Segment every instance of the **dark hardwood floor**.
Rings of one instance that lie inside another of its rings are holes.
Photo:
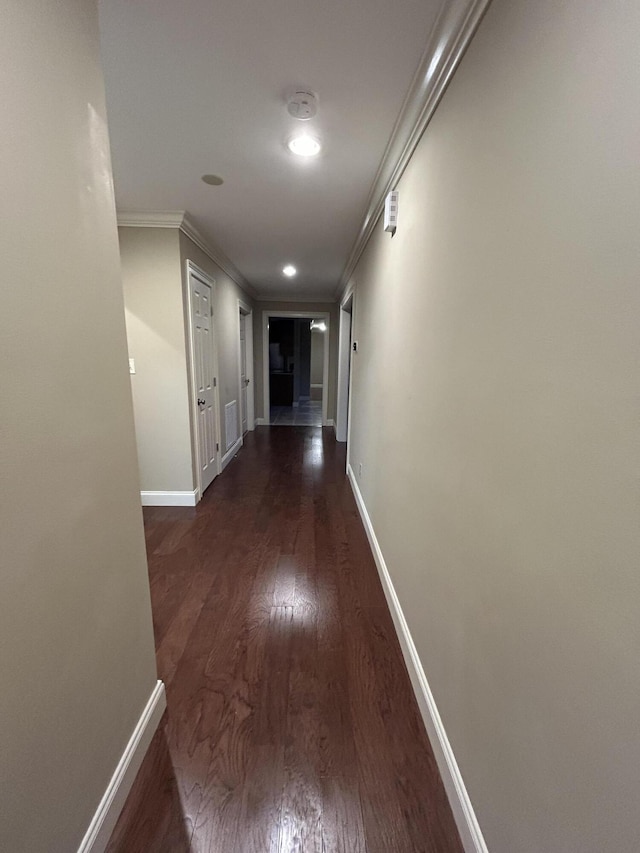
[[[154,739],[109,844],[108,853],[178,853],[183,850],[216,853],[459,853],[463,851],[417,707],[377,573],[344,470],[344,445],[337,445],[332,430],[304,427],[259,427],[195,509],[157,508],[144,510],[158,670],[167,687],[168,711]]]

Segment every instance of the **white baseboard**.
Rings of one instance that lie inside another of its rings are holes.
[[[400,643],[412,684],[461,838],[465,853],[489,853],[441,718],[396,593],[369,516],[352,467],[348,465],[347,473],[369,542]]]
[[[267,423],[264,418],[256,418],[255,421],[255,426],[259,426],[264,425]]]
[[[140,491],[142,506],[195,506],[198,502],[198,490],[191,491]]]
[[[166,707],[165,687],[162,681],[158,680],[155,687],[123,753],[98,808],[78,849],[78,853],[103,853],[106,847],[127,797]]]
[[[221,463],[221,472],[224,470],[234,456],[242,446],[243,442],[243,439],[241,435],[236,441],[229,449],[222,458]]]
[[[335,430],[335,424],[333,419],[327,419],[326,424],[324,424],[328,427],[334,427]]]

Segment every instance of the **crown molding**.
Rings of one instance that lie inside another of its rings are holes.
[[[335,296],[339,297],[349,280],[382,212],[387,193],[396,188],[449,82],[491,1],[485,0],[445,0],[432,30],[429,40],[400,111],[369,194],[364,218],[344,269]]]
[[[177,228],[183,233],[215,263],[246,293],[253,299],[258,299],[256,291],[228,257],[217,247],[203,237],[185,211],[117,211],[117,223],[119,227]]]
[[[117,223],[119,227],[140,227],[181,228],[185,215],[185,211],[123,211],[117,210]]]
[[[278,302],[285,303],[315,303],[327,305],[333,305],[336,301],[333,296],[294,295],[262,294],[256,299],[261,303],[273,303]]]
[[[193,242],[212,260],[246,293],[254,299],[258,298],[256,290],[246,279],[231,260],[216,246],[204,238],[195,226],[187,214],[185,213],[180,229]]]

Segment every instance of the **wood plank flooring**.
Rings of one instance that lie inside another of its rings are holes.
[[[152,743],[108,846],[111,853],[463,853],[426,733],[422,725],[379,580],[345,473],[344,445],[336,444],[332,430],[304,427],[259,427],[195,509],[151,508],[144,510],[158,670],[167,687],[168,711]]]

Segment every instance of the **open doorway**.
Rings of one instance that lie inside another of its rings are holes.
[[[264,368],[264,410],[268,415],[268,424],[280,426],[324,426],[327,421],[327,403],[329,327],[329,315],[323,313],[297,314],[282,312],[271,314],[264,312],[263,340],[264,344],[263,360]]]

